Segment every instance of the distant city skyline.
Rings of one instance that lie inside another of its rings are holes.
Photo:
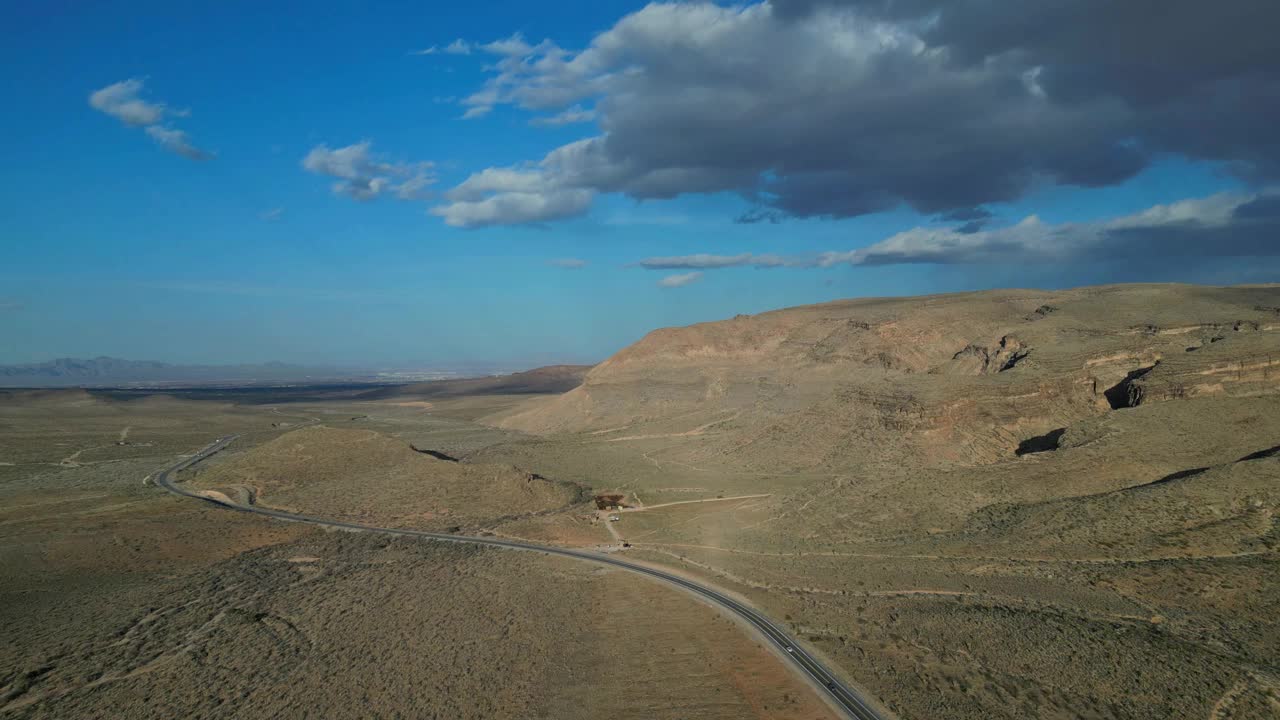
[[[1235,0],[1209,6],[1177,0],[1152,17],[1135,4],[1087,0],[1053,14],[1040,4],[956,1],[778,0],[742,4],[605,2],[450,4],[395,2],[369,6],[345,1],[329,4],[231,2],[200,8],[146,1],[124,8],[87,4],[12,4],[1,12],[0,84],[11,110],[0,117],[4,186],[0,214],[0,364],[105,356],[183,364],[287,363],[365,367],[524,367],[599,361],[653,329],[848,297],[924,294],[1005,287],[1057,288],[1115,282],[1255,283],[1280,281],[1280,47],[1272,36],[1280,6]]]

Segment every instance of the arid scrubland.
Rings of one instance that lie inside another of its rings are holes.
[[[369,524],[491,534],[614,551],[685,572],[750,599],[902,718],[1267,718],[1280,716],[1280,529],[1280,287],[1117,286],[1052,292],[1020,291],[838,302],[655,332],[590,371],[581,387],[556,395],[462,393],[424,388],[274,405],[153,398],[124,402],[78,393],[10,396],[0,406],[3,493],[4,631],[12,638],[0,669],[5,715],[59,718],[121,705],[158,718],[188,707],[194,716],[301,715],[305,709],[423,717],[822,717],[830,711],[737,625],[665,587],[623,573],[541,556],[309,530],[167,496],[140,478],[225,433],[241,437],[180,479],[230,499]],[[620,508],[601,513],[591,496],[618,495]]]
[[[1280,287],[1117,286],[1056,292],[1006,291],[918,298],[837,302],[652,333],[594,369],[581,387],[559,397],[533,399],[481,420],[540,436],[476,452],[476,461],[503,460],[628,496],[616,528],[634,556],[679,566],[746,594],[796,629],[904,718],[1280,717],[1280,577],[1276,515],[1280,502]],[[553,536],[544,524],[524,523],[521,532]]]
[[[197,471],[194,486],[219,491],[243,504],[261,504],[306,514],[380,526],[440,530],[476,530],[504,519],[555,512],[585,502],[590,496],[587,488],[570,483],[553,481],[509,465],[461,463],[442,453],[420,452],[404,441],[373,430],[313,426],[290,432],[238,456]]]
[[[378,520],[454,506],[467,518],[497,520],[514,509],[516,516],[569,500],[577,490],[508,469],[493,476],[411,450],[408,440],[388,441],[397,432],[458,439],[465,426],[394,407],[363,417],[359,405],[257,406],[155,398],[123,402],[77,391],[25,392],[5,395],[0,415],[0,636],[0,718],[133,717],[137,718],[372,717],[477,718],[829,718],[830,710],[739,627],[679,592],[625,573],[539,555],[316,529],[232,512],[163,492],[142,480],[221,434],[239,433],[235,448],[202,471],[209,479],[243,468],[269,470],[244,458],[271,458],[296,471],[298,500],[314,510]],[[257,476],[272,492],[295,481],[292,475]],[[311,464],[296,457],[316,438],[323,438]],[[474,443],[494,437],[477,428]],[[547,492],[521,494],[531,483]],[[494,488],[511,494],[490,500]]]

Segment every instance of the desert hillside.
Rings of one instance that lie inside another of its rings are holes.
[[[914,298],[843,301],[654,332],[593,369],[581,386],[563,395],[526,401],[483,421],[527,433],[522,440],[478,451],[471,460],[514,463],[615,493],[625,507],[611,529],[634,557],[674,565],[745,594],[788,622],[904,718],[1264,718],[1280,713],[1280,575],[1280,286],[1128,285],[1049,292],[1013,290]],[[514,523],[507,532],[557,537],[541,523]]]
[[[1126,285],[1050,292],[1011,290],[911,298],[842,301],[653,332],[588,372],[582,385],[555,399],[538,398],[512,412],[488,418],[495,425],[536,434],[593,433],[603,438],[704,432],[713,428],[735,438],[723,450],[738,462],[766,457],[798,468],[838,467],[855,457],[890,455],[893,447],[928,465],[980,464],[1014,454],[1021,442],[1111,410],[1175,398],[1269,394],[1280,387],[1280,286],[1218,288],[1180,285]]]
[[[587,498],[575,484],[552,481],[509,465],[461,463],[440,454],[419,451],[406,442],[375,431],[314,426],[294,430],[250,450],[234,454],[197,475],[197,485],[242,503],[255,503],[298,512],[376,524],[432,529],[465,529],[503,518],[516,518],[565,508]]]

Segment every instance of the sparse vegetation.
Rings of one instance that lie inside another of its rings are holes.
[[[393,405],[371,410],[371,423],[358,430],[319,429],[314,418],[336,425],[355,415],[348,407],[319,405],[281,410],[163,399],[120,402],[77,391],[6,396],[0,413],[0,469],[0,635],[0,715],[6,718],[359,716],[465,718],[522,717],[569,718],[814,718],[831,716],[823,703],[748,636],[704,606],[665,587],[622,573],[536,555],[317,530],[224,511],[162,493],[140,480],[219,434],[239,433],[238,450],[214,459],[206,475],[238,472],[274,448],[295,446],[300,438],[327,438],[332,460],[343,463],[342,442],[375,433],[391,457],[374,465],[341,465],[304,476],[296,498],[320,501],[342,471],[383,481],[387,493],[362,498],[375,506],[397,490],[393,480],[431,482],[433,477],[390,472],[413,453],[412,460],[448,464],[407,449],[409,441],[382,433],[406,432],[424,440],[458,436],[463,424],[426,418]],[[498,520],[528,497],[497,501],[472,517]],[[450,487],[444,495],[428,492],[420,502],[473,497],[474,487]],[[471,467],[433,479],[459,485],[479,479]],[[590,500],[555,482],[545,499]],[[61,458],[79,449],[87,462],[63,465]],[[653,643],[669,651],[655,664]],[[115,445],[126,426],[130,445]]]
[[[832,304],[658,333],[595,369],[582,387],[556,397],[325,398],[276,408],[166,399],[115,401],[81,393],[11,396],[0,408],[5,545],[6,601],[2,629],[15,639],[0,671],[10,713],[58,717],[136,701],[141,715],[188,706],[208,714],[294,713],[311,687],[334,714],[349,713],[357,681],[377,690],[360,699],[373,714],[548,717],[817,717],[825,711],[812,694],[725,619],[661,587],[609,571],[531,556],[319,533],[183,503],[137,484],[138,477],[222,433],[243,437],[188,475],[189,482],[239,499],[375,524],[451,529],[614,549],[689,573],[751,599],[903,718],[1270,718],[1280,707],[1280,580],[1276,561],[1280,548],[1280,386],[1265,358],[1280,346],[1280,325],[1249,313],[1280,303],[1277,288],[1121,287],[1050,293],[1001,293]],[[371,662],[343,668],[326,660],[351,648]],[[410,693],[412,705],[379,704]],[[472,705],[457,701],[496,686]]]

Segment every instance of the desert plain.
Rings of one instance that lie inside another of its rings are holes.
[[[1055,291],[1021,290],[832,302],[653,332],[594,367],[557,366],[503,377],[378,387],[130,391],[60,389],[0,391],[0,717],[826,718],[840,715],[767,644],[721,612],[663,584],[605,567],[541,555],[278,522],[163,492],[154,475],[223,435],[236,440],[174,479],[214,498],[368,525],[516,539],[606,552],[674,570],[739,597],[771,616],[893,718],[1280,718],[1280,286],[1123,285]]]

